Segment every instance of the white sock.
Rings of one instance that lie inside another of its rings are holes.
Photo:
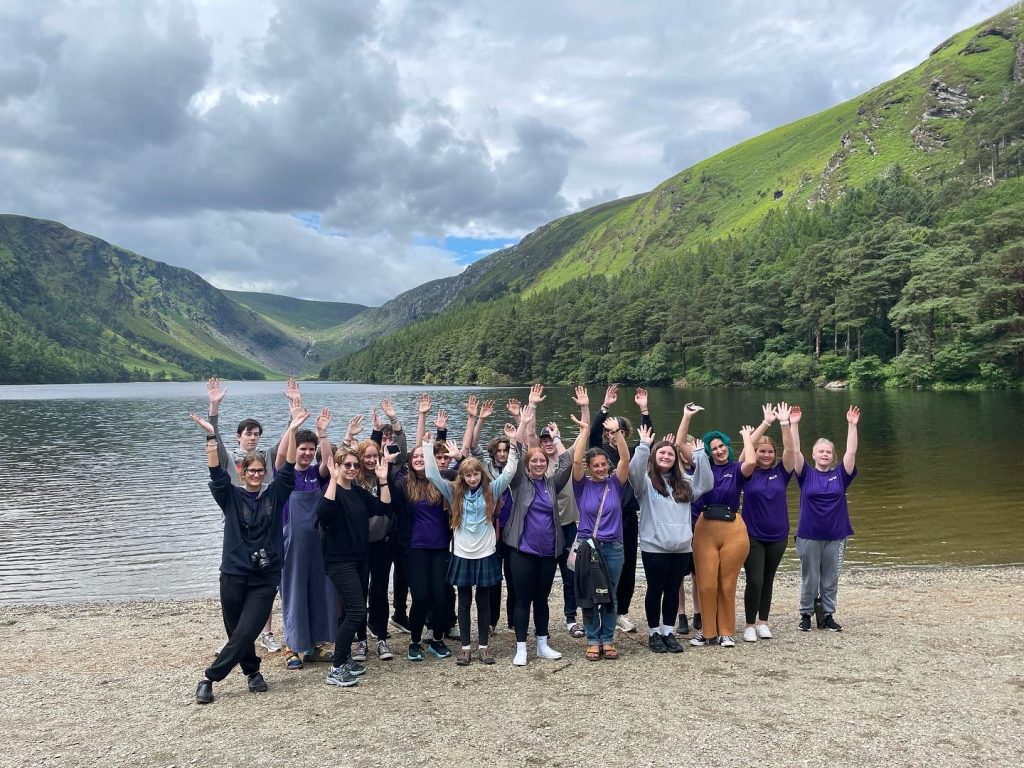
[[[525,666],[527,663],[527,658],[528,654],[526,642],[516,642],[516,651],[512,664],[518,666]]]
[[[469,651],[471,650],[471,646],[461,646],[461,650],[464,651]]]
[[[674,628],[666,625],[662,625],[660,630],[662,635],[666,636],[674,633]]]
[[[548,644],[548,636],[537,636],[537,654],[540,658],[556,660],[561,658],[561,653],[554,650]]]
[[[653,636],[659,632],[659,629],[656,627],[650,627],[648,631],[649,632],[649,636]]]

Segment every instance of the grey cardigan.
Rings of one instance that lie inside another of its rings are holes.
[[[513,501],[511,513],[502,534],[502,540],[508,546],[518,549],[523,532],[527,511],[535,497],[536,491],[532,480],[529,476],[526,466],[526,446],[519,445],[521,460],[510,485]],[[557,494],[571,478],[573,453],[567,450],[559,458],[555,474],[543,478],[553,505],[553,518],[555,534],[555,549],[556,557],[561,554],[565,546],[556,500]]]

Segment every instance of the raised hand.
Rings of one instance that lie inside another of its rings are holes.
[[[467,401],[466,407],[468,416],[472,417],[476,417],[479,411],[479,405],[477,397],[474,395],[470,395]]]
[[[292,405],[298,404],[301,405],[302,398],[298,382],[294,377],[290,377],[287,381],[286,386],[283,393]]]
[[[693,444],[693,451],[704,451],[704,442],[700,439],[694,439]]]
[[[556,422],[552,421],[545,425],[549,435],[552,439],[557,439],[561,436]]]
[[[442,408],[438,412],[434,422],[435,427],[439,430],[446,429],[446,426],[449,415],[447,410]]]
[[[610,433],[616,433],[619,429],[619,423],[618,418],[610,417],[605,420],[603,424],[603,428]]]
[[[431,410],[432,404],[431,394],[425,393],[419,396],[418,405],[418,413],[426,415]]]
[[[791,419],[791,410],[789,404],[785,402],[781,402],[776,405],[774,410],[780,422],[789,422]]]
[[[582,386],[576,386],[574,392],[572,399],[577,405],[582,407],[589,405],[589,396],[586,387]]]
[[[644,424],[641,424],[638,428],[638,433],[640,442],[650,446],[654,440],[654,430]]]
[[[531,405],[535,405],[543,401],[545,397],[543,394],[544,386],[539,384],[535,384],[531,386],[528,401]]]
[[[331,421],[331,415],[328,408],[324,407],[315,422],[318,435],[326,434]]]
[[[377,478],[382,484],[388,480],[389,465],[387,461],[377,461],[374,471]]]
[[[684,413],[692,416],[699,412],[704,410],[704,407],[696,404],[692,402],[687,402],[684,407]]]
[[[770,426],[776,419],[777,415],[771,403],[764,403],[762,407],[764,421]]]
[[[380,405],[381,409],[389,420],[393,421],[397,419],[397,414],[390,399],[385,398],[381,400]]]
[[[646,389],[641,388],[637,388],[635,393],[634,400],[638,407],[643,412],[648,410],[648,393]]]
[[[340,481],[342,472],[342,467],[335,462],[333,453],[328,452],[324,459],[332,481],[337,484]]]
[[[194,413],[189,413],[190,418],[210,435],[216,434],[212,425],[206,420]]]
[[[479,418],[482,420],[492,416],[494,411],[494,400],[485,400],[480,407]]]
[[[301,398],[295,400],[291,400],[289,404],[289,410],[290,418],[294,418],[300,413],[305,410],[301,401]]]
[[[802,410],[800,406],[795,405],[790,408],[790,420],[792,424],[797,424],[801,421],[802,415]]]
[[[508,412],[515,418],[519,419],[521,416],[522,403],[516,398],[510,398],[507,402],[506,407]]]
[[[667,433],[662,439],[662,441],[672,443],[675,441],[675,433]]]
[[[859,422],[860,415],[860,411],[859,406],[851,405],[846,415],[847,420],[850,425],[856,426]]]
[[[570,418],[574,424],[576,424],[580,429],[581,435],[589,430],[590,425],[586,422],[577,417],[575,414],[570,414]]]
[[[520,419],[521,423],[526,423],[535,422],[536,414],[535,408],[532,404],[528,403],[521,408]]]
[[[346,438],[353,438],[361,432],[363,427],[363,420],[364,418],[362,414],[358,414],[350,419]]]
[[[292,430],[296,429],[309,418],[310,414],[308,410],[301,408],[293,414],[288,428]]]
[[[618,384],[612,384],[607,387],[603,403],[604,409],[609,409],[617,400]]]
[[[753,435],[754,429],[751,425],[742,425],[739,430],[740,434],[745,438],[749,438]]]
[[[218,405],[223,400],[227,393],[226,387],[220,387],[219,377],[211,377],[207,383],[207,393],[209,401],[211,405]]]
[[[510,441],[514,441],[517,433],[517,427],[510,423],[505,423],[503,427],[503,432]]]
[[[448,454],[456,461],[462,461],[463,456],[457,442],[453,440],[449,440],[445,443]]]

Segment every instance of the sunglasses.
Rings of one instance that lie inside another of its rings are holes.
[[[359,465],[358,463],[349,462],[345,462],[341,465],[347,469],[358,469]]]

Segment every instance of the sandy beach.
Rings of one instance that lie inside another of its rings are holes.
[[[773,640],[738,644],[735,649],[688,647],[683,654],[651,655],[644,634],[619,636],[620,660],[592,663],[583,659],[584,641],[569,638],[561,623],[552,625],[553,645],[564,653],[562,661],[531,660],[525,669],[510,666],[515,637],[503,630],[492,644],[499,663],[459,668],[449,660],[380,662],[372,653],[368,673],[357,688],[339,689],[322,684],[326,666],[309,664],[298,672],[284,669],[282,654],[263,655],[269,693],[250,694],[239,671],[215,686],[216,703],[204,707],[194,704],[194,687],[223,632],[214,600],[0,607],[0,652],[7,662],[0,694],[4,742],[0,764],[23,766],[245,766],[518,765],[586,766],[603,764],[740,766],[797,765],[1017,766],[1024,763],[1024,568],[1015,568],[849,570],[842,575],[837,615],[847,631],[800,633],[796,628],[797,575],[781,573],[776,586]],[[641,582],[630,615],[643,619]],[[556,582],[551,616],[560,617],[561,593]],[[403,636],[394,636],[392,647],[403,650]]]

